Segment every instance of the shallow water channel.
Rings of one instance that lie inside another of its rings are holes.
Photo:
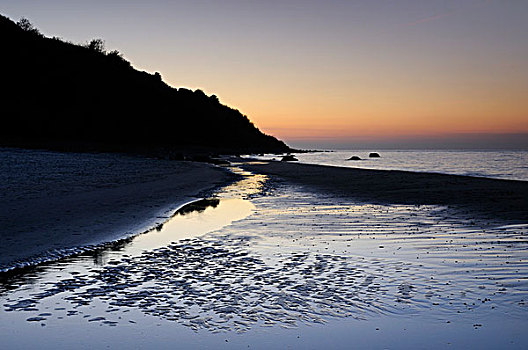
[[[9,347],[37,345],[35,336],[65,347],[80,339],[87,348],[108,345],[114,347],[171,347],[176,343],[184,347],[316,347],[347,348],[351,346],[403,348],[411,346],[441,348],[450,346],[492,348],[499,346],[522,348],[528,344],[528,337],[524,331],[528,325],[528,225],[493,227],[464,222],[453,216],[449,207],[371,205],[334,197],[233,168],[244,179],[222,189],[211,198],[195,202],[183,208],[162,226],[134,238],[118,242],[90,253],[40,266],[5,281],[0,290],[1,319],[0,335]]]

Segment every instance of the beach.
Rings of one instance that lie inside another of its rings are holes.
[[[281,162],[258,162],[232,157],[230,166],[219,168],[200,163],[174,162],[104,155],[83,155],[75,160],[54,152],[51,157],[64,156],[79,170],[79,161],[91,164],[72,181],[82,188],[75,191],[64,176],[63,186],[72,190],[47,202],[58,206],[55,214],[73,229],[76,222],[65,214],[71,206],[57,203],[78,203],[95,209],[88,199],[111,196],[126,227],[147,227],[149,223],[159,223],[155,228],[125,240],[43,264],[7,276],[0,285],[2,323],[0,334],[8,348],[68,347],[75,342],[82,348],[173,348],[176,343],[185,348],[380,348],[523,348],[528,343],[526,309],[528,297],[526,250],[528,228],[523,204],[524,182],[405,172],[359,170]],[[45,187],[22,186],[27,197],[46,202],[47,187],[55,192],[57,177],[51,177]],[[101,162],[108,164],[113,158],[127,173],[97,171],[97,177],[87,169],[102,169]],[[184,208],[171,216],[178,203],[198,196],[211,199]],[[75,213],[85,220],[84,231],[97,232],[94,217],[82,216],[80,208]],[[515,212],[502,209],[510,201],[520,207]],[[140,218],[136,209],[147,202],[151,204]],[[32,246],[27,235],[19,240],[21,248]],[[113,237],[125,237],[131,234],[116,229]],[[49,245],[65,242],[57,239],[48,236]],[[494,198],[495,207],[485,200],[488,195]],[[113,206],[92,213],[112,212]],[[100,234],[101,241],[111,236]],[[168,209],[168,215],[157,214]]]
[[[111,154],[83,154],[11,149],[1,149],[1,190],[2,200],[0,207],[0,268],[12,267],[14,261],[23,265],[37,261],[54,260],[74,253],[80,248],[119,239],[143,232],[166,221],[178,207],[202,195],[206,191],[229,182],[234,176],[225,170],[205,163],[170,161]]]

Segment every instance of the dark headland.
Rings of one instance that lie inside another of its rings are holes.
[[[164,155],[177,155],[181,152],[249,153],[256,152],[280,153],[290,151],[289,147],[274,137],[264,134],[244,115],[237,110],[221,104],[215,95],[207,96],[202,90],[177,89],[166,84],[159,73],[152,74],[137,70],[117,51],[106,52],[102,39],[95,39],[86,44],[73,44],[58,38],[46,38],[25,19],[16,23],[0,14],[0,37],[2,44],[0,63],[2,71],[0,89],[2,125],[0,129],[0,146],[12,146],[28,148],[41,148],[71,151],[114,151],[132,153],[160,153]]]

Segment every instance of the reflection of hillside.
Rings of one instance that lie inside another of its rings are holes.
[[[221,200],[214,198],[211,199],[204,199],[193,202],[186,205],[179,209],[176,213],[176,215],[184,215],[188,214],[192,212],[202,212],[209,207],[216,208]]]

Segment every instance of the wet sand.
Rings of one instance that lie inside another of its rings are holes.
[[[528,226],[500,227],[483,227],[451,215],[445,206],[388,205],[366,204],[348,197],[340,197],[263,175],[245,173],[243,178],[215,193],[215,201],[203,211],[184,210],[161,227],[115,247],[38,266],[33,270],[0,284],[0,302],[3,321],[0,334],[10,348],[33,347],[44,338],[53,346],[62,342],[65,332],[88,348],[109,346],[113,348],[172,348],[175,343],[206,348],[282,348],[285,344],[293,348],[319,347],[344,348],[353,345],[362,348],[526,348],[526,306],[527,284],[526,241]]]
[[[314,189],[342,197],[347,197],[373,204],[437,205],[448,206],[456,211],[457,215],[469,220],[486,221],[494,225],[524,223],[528,223],[528,182],[524,181],[490,179],[456,175],[450,175],[431,173],[345,168],[273,161],[267,162],[247,162],[241,166],[247,170],[280,178],[289,182],[308,186]]]
[[[54,152],[2,149],[0,153],[1,160],[0,191],[2,198],[0,205],[0,269],[10,267],[16,262],[24,263],[36,259],[46,259],[71,254],[78,247],[106,242],[144,231],[165,221],[177,207],[200,195],[204,191],[229,182],[234,176],[221,168],[202,163],[168,161],[107,154],[67,154]]]

